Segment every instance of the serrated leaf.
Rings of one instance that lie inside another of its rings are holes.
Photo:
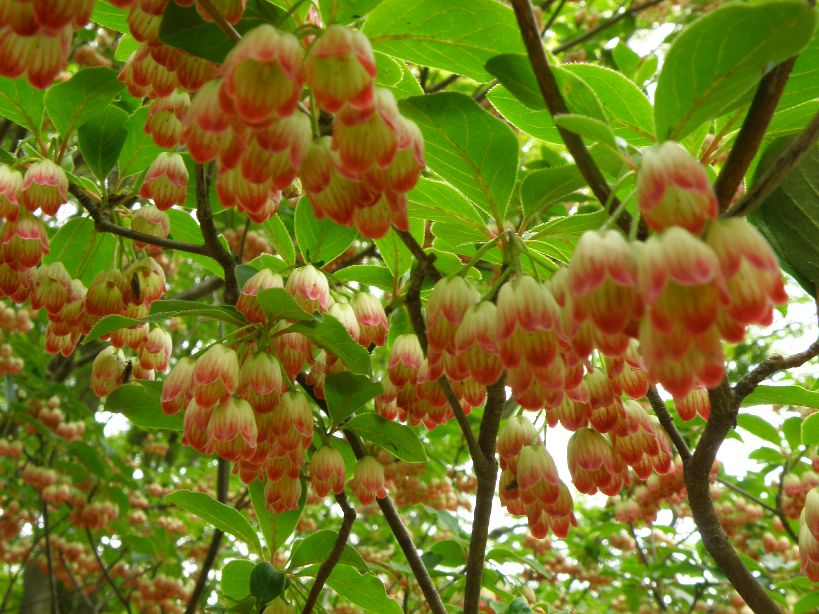
[[[674,41],[665,59],[655,93],[655,121],[658,140],[680,140],[705,121],[725,114],[758,83],[764,73],[774,65],[799,52],[809,41],[813,32],[815,18],[814,9],[799,1],[779,1],[754,4],[733,4],[711,11],[684,29]]]
[[[406,63],[383,53],[375,52],[376,66],[377,71],[376,80],[376,84],[381,87],[385,87],[391,90],[396,100],[412,96],[418,96],[424,93],[420,85]]]
[[[67,220],[50,240],[50,252],[42,258],[45,265],[55,262],[62,262],[69,274],[74,278],[78,278],[87,286],[97,273],[107,270],[112,268],[117,241],[116,237],[108,233],[96,233],[93,220],[79,217]]]
[[[377,614],[401,614],[403,610],[397,602],[387,596],[383,583],[378,577],[370,573],[361,574],[353,567],[343,564],[335,566],[326,583],[337,593],[368,613]]]
[[[492,0],[420,0],[413,2],[402,0],[385,0],[371,12],[366,21],[363,30],[376,50],[417,64],[463,75],[479,82],[487,81],[490,77],[484,66],[487,60],[498,53],[522,53],[523,48],[514,16],[510,8]]]
[[[285,330],[289,332],[299,332],[319,346],[333,354],[352,372],[367,375],[371,373],[372,368],[369,352],[351,338],[345,327],[335,318],[327,314],[323,315],[309,321],[299,321]]]
[[[327,530],[320,530],[298,542],[294,546],[290,561],[290,567],[295,568],[317,563],[321,563],[329,556],[333,549],[338,536],[337,531]],[[359,553],[350,545],[346,543],[338,563],[349,565],[361,571],[366,571],[368,566]]]
[[[503,122],[487,113],[470,97],[455,93],[442,93],[427,96],[407,98],[398,103],[402,113],[418,124],[424,136],[426,162],[429,167],[501,224],[516,180],[519,154],[517,139],[511,129]]]
[[[231,506],[222,503],[203,493],[182,489],[166,495],[166,499],[183,509],[199,517],[224,532],[232,535],[249,546],[258,553],[262,550],[257,535],[248,522],[240,512]]]
[[[163,413],[160,405],[162,382],[134,382],[118,387],[107,397],[104,406],[106,411],[123,414],[129,421],[140,428],[179,431],[183,431],[183,414],[167,415]]]
[[[408,462],[424,462],[428,459],[423,445],[418,437],[412,429],[405,425],[392,422],[374,413],[358,415],[350,420],[344,427],[368,441],[378,445],[401,460]]]
[[[738,427],[749,432],[754,435],[777,446],[781,444],[782,437],[778,429],[760,417],[752,414],[742,413],[737,418],[737,423]]]
[[[561,201],[587,184],[576,166],[570,165],[541,169],[530,172],[522,180],[520,190],[520,196],[524,213],[528,219],[537,214],[551,204]]]
[[[339,424],[383,391],[382,384],[371,381],[368,377],[347,372],[328,374],[325,378],[324,388],[326,401],[334,424]]]
[[[576,134],[589,142],[597,142],[616,150],[617,146],[614,134],[609,126],[601,120],[578,114],[566,114],[559,115],[554,118],[555,123],[560,127]]]
[[[259,291],[257,295],[258,302],[266,315],[272,320],[277,320],[281,319],[299,321],[308,321],[313,319],[313,316],[304,311],[289,292],[282,288],[268,288]]]
[[[25,128],[35,134],[39,133],[42,125],[44,110],[44,92],[30,85],[24,77],[13,79],[0,76],[0,115]]]
[[[274,215],[265,220],[263,226],[267,232],[268,238],[279,256],[280,256],[288,266],[295,266],[295,248],[290,234],[284,224],[279,215]]]
[[[421,177],[413,190],[408,193],[408,214],[410,218],[434,221],[450,222],[455,221],[475,229],[478,236],[489,237],[486,233],[486,219],[463,194],[447,183]]]
[[[108,105],[97,114],[80,126],[78,130],[78,140],[80,149],[88,165],[100,181],[104,180],[113,167],[117,160],[128,133],[127,124],[129,117],[127,113],[121,109],[112,105]]]
[[[225,565],[221,571],[221,586],[223,595],[235,601],[241,601],[250,595],[250,580],[251,574],[255,567],[254,563],[248,560],[232,560]]]
[[[122,33],[127,33],[131,30],[128,25],[128,10],[116,7],[112,5],[106,0],[95,0],[91,20],[101,26]]]
[[[813,293],[819,281],[819,243],[815,240],[819,232],[819,145],[815,145],[809,152],[751,216],[753,222],[761,221],[765,229],[773,238],[772,245],[781,259],[797,272],[801,284],[807,282],[809,292]],[[757,179],[775,162],[790,143],[790,139],[777,139],[764,151],[757,170]]]
[[[338,225],[326,216],[320,220],[316,217],[311,204],[305,196],[297,203],[294,221],[295,234],[299,249],[305,261],[313,264],[317,267],[327,264],[343,253],[355,240],[357,234],[356,229]]]
[[[364,285],[377,287],[383,290],[392,290],[394,282],[393,276],[389,270],[383,266],[371,265],[352,265],[336,271],[333,274],[333,278],[342,282],[348,282],[352,281],[360,283]]]
[[[759,385],[748,395],[742,401],[742,406],[748,406],[770,404],[800,406],[815,408],[819,409],[819,392],[815,391],[810,391],[798,385]]]
[[[67,137],[74,130],[103,111],[116,96],[124,91],[125,87],[117,78],[117,72],[109,68],[99,67],[82,69],[66,81],[54,84],[46,91],[44,99],[45,109],[55,127],[63,137]]]
[[[802,422],[801,429],[801,438],[802,444],[807,446],[819,443],[819,412],[810,415]]]
[[[561,262],[568,263],[580,237],[586,230],[594,230],[600,227],[607,217],[606,212],[601,209],[590,213],[575,214],[556,218],[532,228],[526,239],[527,246],[541,254]]]

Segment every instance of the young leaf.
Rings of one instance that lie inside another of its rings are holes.
[[[334,424],[339,424],[356,411],[361,408],[370,400],[382,392],[384,387],[379,383],[373,382],[367,377],[348,372],[328,374],[325,378],[325,396],[332,420]]]
[[[819,412],[809,415],[803,422],[801,428],[801,438],[802,444],[807,446],[819,443]]]
[[[588,142],[598,142],[617,151],[617,144],[615,140],[615,136],[610,127],[603,121],[583,115],[575,114],[565,114],[554,117],[555,124],[564,129],[575,133],[583,138]]]
[[[523,179],[520,189],[520,196],[524,213],[529,218],[539,213],[542,209],[567,197],[586,185],[585,181],[576,166],[572,164],[563,166],[541,169],[530,172]]]
[[[492,0],[419,0],[412,2],[401,0],[385,0],[369,14],[363,29],[375,49],[422,66],[427,66],[463,75],[479,82],[487,81],[490,76],[484,68],[487,59],[499,53],[523,53],[523,48],[513,13],[509,7]]]
[[[276,547],[274,544],[275,514],[267,509],[264,492],[264,484],[258,480],[248,485],[248,490],[255,515],[257,519],[269,553],[274,552]]]
[[[330,530],[319,530],[294,545],[293,552],[290,559],[290,567],[295,568],[317,563],[322,563],[330,554],[338,536],[337,532]],[[361,571],[366,571],[368,566],[361,556],[349,543],[345,547],[339,560],[340,563],[349,565]]]
[[[312,206],[307,198],[303,198],[297,203],[294,222],[296,239],[301,253],[305,261],[320,266],[327,264],[343,253],[352,244],[357,234],[355,229],[340,226],[325,216],[321,221],[316,217]]]
[[[107,397],[104,405],[105,411],[123,414],[133,424],[144,429],[156,429],[178,431],[183,431],[183,414],[167,415],[163,413],[160,402],[162,382],[130,382],[117,388]]]
[[[230,534],[245,543],[258,553],[261,553],[261,546],[257,535],[243,515],[236,509],[218,501],[206,494],[182,489],[166,495],[166,499],[187,511],[199,517],[226,533]]]
[[[784,0],[752,4],[731,4],[711,11],[683,30],[673,43],[666,57],[657,85],[654,108],[657,138],[660,142],[667,139],[680,140],[705,121],[725,114],[753,89],[768,69],[799,52],[809,41],[813,32],[815,18],[814,9],[801,1]]]
[[[268,238],[278,254],[288,266],[294,266],[296,261],[295,256],[295,248],[290,234],[281,219],[277,214],[267,219],[263,224],[263,226],[267,232]]]
[[[241,601],[250,595],[250,578],[255,566],[254,562],[239,559],[228,562],[221,570],[221,580],[222,594],[227,597],[235,601]]]
[[[80,149],[88,165],[100,181],[104,180],[113,167],[117,160],[128,133],[127,124],[129,117],[125,111],[113,105],[109,105],[83,124],[78,130],[78,138]]]
[[[814,408],[819,408],[819,392],[815,391],[810,391],[800,386],[794,385],[760,385],[755,388],[753,392],[744,398],[742,402],[742,406],[748,406],[770,404],[802,406]]]
[[[410,427],[389,421],[374,413],[358,415],[348,422],[344,427],[365,439],[380,446],[401,460],[408,462],[425,462],[427,458],[423,445],[418,437]]]
[[[517,139],[511,129],[503,122],[487,113],[468,96],[455,93],[442,93],[429,96],[406,98],[399,103],[402,113],[417,123],[421,129],[425,140],[427,166],[460,191],[475,204],[498,221],[502,221],[516,180],[519,152]]]
[[[382,582],[378,577],[370,573],[361,574],[354,568],[348,565],[340,564],[335,566],[327,581],[327,585],[331,587],[335,592],[344,597],[368,613],[377,614],[402,614],[402,609],[397,601],[388,597]]]
[[[737,418],[737,425],[741,428],[762,439],[772,443],[778,447],[781,443],[782,437],[777,428],[772,425],[760,417],[752,414],[742,413]]]
[[[263,606],[279,596],[283,591],[286,581],[284,574],[274,568],[272,564],[266,561],[257,564],[251,573],[250,580],[250,589],[251,593],[259,602]]]
[[[64,138],[71,134],[74,130],[103,111],[116,96],[125,90],[124,85],[118,81],[116,71],[108,68],[99,67],[82,69],[66,81],[54,84],[46,91],[44,99],[45,108],[54,126]]]

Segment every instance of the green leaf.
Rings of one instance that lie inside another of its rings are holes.
[[[170,235],[173,239],[197,245],[201,245],[203,241],[201,230],[197,220],[190,215],[190,210],[173,208],[165,212],[168,214],[170,222]],[[189,259],[199,265],[206,271],[217,277],[224,278],[224,271],[220,264],[214,259],[207,255],[188,253],[184,253],[184,257]]]
[[[281,219],[279,215],[273,215],[262,224],[267,233],[268,237],[276,252],[284,261],[289,266],[294,266],[296,261],[295,248],[290,234]]]
[[[769,465],[780,465],[783,461],[783,457],[782,452],[768,447],[759,447],[749,453],[748,457],[753,460],[756,460]]]
[[[83,441],[73,441],[69,447],[71,451],[90,472],[95,475],[102,478],[106,477],[109,473],[108,465],[106,464],[97,448]]]
[[[248,490],[255,515],[257,519],[269,553],[272,554],[278,546],[275,543],[274,534],[275,522],[274,513],[268,510],[266,505],[264,491],[264,483],[256,481],[248,485]]]
[[[366,612],[376,614],[401,614],[403,610],[397,602],[387,596],[383,582],[376,576],[370,573],[361,574],[354,568],[345,564],[340,564],[334,567],[327,581],[327,585],[331,587],[336,593],[350,601],[355,605],[361,608]]]
[[[796,415],[788,418],[783,422],[782,431],[784,434],[789,447],[792,452],[800,445],[801,437],[801,431],[802,419]]]
[[[738,427],[744,429],[752,434],[777,446],[781,444],[782,437],[778,429],[759,416],[751,414],[744,413],[737,416],[737,423]]]
[[[794,607],[793,614],[808,614],[811,612],[816,612],[819,608],[819,592],[811,592],[801,597]]]
[[[427,96],[408,98],[400,101],[399,106],[403,114],[416,122],[421,129],[425,140],[426,163],[429,167],[461,192],[501,224],[516,180],[519,152],[517,139],[511,129],[502,121],[485,112],[477,103],[467,96],[455,93],[441,93]]]
[[[250,593],[250,581],[251,575],[256,565],[252,562],[248,560],[232,560],[225,565],[221,571],[221,580],[222,594],[235,601],[240,601],[246,598]]]
[[[819,443],[819,412],[810,415],[802,422],[801,429],[801,438],[802,444],[807,446]]]
[[[377,71],[376,82],[377,86],[389,88],[397,100],[408,97],[423,95],[423,90],[410,69],[407,66],[405,62],[396,59],[383,53],[375,52],[376,67]]]
[[[183,7],[174,2],[170,2],[165,10],[159,30],[159,38],[162,43],[182,50],[220,65],[234,45],[233,41],[216,23],[204,21],[193,6]],[[264,0],[250,0],[240,20],[234,27],[239,33],[243,34],[264,23],[275,23],[285,12]]]
[[[313,316],[304,311],[289,292],[282,288],[268,288],[258,292],[257,297],[260,305],[265,314],[272,320],[284,319],[298,321],[308,321],[313,319]]]
[[[736,106],[737,102],[752,90],[767,70],[800,51],[809,41],[813,32],[815,18],[813,8],[802,2],[785,0],[755,4],[733,4],[719,8],[703,16],[682,31],[672,45],[665,59],[656,89],[654,110],[657,136],[660,141],[668,139],[680,140],[705,121],[724,114]]]
[[[568,263],[580,237],[586,230],[594,230],[600,227],[607,217],[606,212],[601,209],[590,213],[576,214],[555,218],[531,229],[531,234],[527,235],[526,244],[539,253],[564,263]]]
[[[126,9],[115,7],[106,0],[95,0],[91,20],[99,25],[117,32],[124,33],[130,32],[127,20],[128,12]]]
[[[743,406],[763,405],[768,404],[800,406],[815,408],[819,409],[819,392],[815,391],[810,391],[800,386],[794,385],[759,385],[748,395],[742,401]]]
[[[628,78],[632,78],[636,72],[640,64],[640,56],[634,51],[624,42],[620,40],[612,51],[612,55],[619,70]]]
[[[390,228],[385,236],[374,241],[384,263],[396,280],[409,271],[413,261],[413,256],[400,238],[394,228]],[[424,222],[414,219],[410,219],[409,228],[410,233],[420,242],[423,241]]]
[[[489,75],[484,67],[487,60],[498,53],[522,53],[523,47],[513,13],[509,7],[493,0],[418,0],[412,3],[401,0],[384,0],[368,17],[363,28],[375,50],[418,64],[463,75],[479,82],[488,81]]]
[[[130,57],[134,53],[138,50],[140,43],[129,33],[124,33],[120,38],[117,44],[114,55],[115,59],[121,62],[126,62]]]
[[[195,317],[203,317],[237,325],[247,324],[244,318],[231,306],[210,305],[193,301],[175,300],[161,300],[152,303],[149,315],[143,318],[133,318],[117,315],[106,316],[98,320],[83,340],[83,344],[88,344],[116,330],[130,327],[145,323],[164,321],[174,317],[190,316]]]
[[[528,219],[537,214],[542,210],[552,204],[561,201],[586,185],[585,181],[576,166],[570,165],[541,169],[528,173],[523,179],[520,189],[520,196],[524,213]]]
[[[157,429],[179,431],[183,431],[183,414],[167,415],[163,413],[160,403],[162,382],[135,382],[121,386],[113,391],[106,399],[104,406],[106,411],[123,414],[128,420],[138,427],[145,429]]]
[[[319,267],[330,262],[343,253],[352,244],[357,234],[356,229],[338,225],[326,216],[320,220],[316,218],[313,208],[308,199],[304,197],[297,203],[294,222],[296,240],[300,251],[305,261]]]
[[[408,214],[410,218],[433,221],[456,222],[475,229],[477,236],[487,238],[485,218],[463,194],[447,183],[421,177],[413,190],[408,193]]]
[[[318,4],[324,23],[334,23],[347,24],[360,19],[365,16],[383,0],[346,0],[342,3],[337,0],[319,0]]]
[[[103,111],[116,96],[125,90],[124,85],[117,80],[117,71],[107,68],[99,67],[82,69],[66,81],[52,85],[46,92],[44,99],[45,108],[55,127],[63,137],[67,137],[77,128]]]
[[[392,290],[394,282],[393,276],[388,269],[382,266],[370,265],[352,265],[339,270],[333,273],[333,278],[339,281],[346,282],[354,281],[364,285],[377,287],[383,290]]]
[[[279,257],[271,254],[261,254],[249,262],[248,265],[257,271],[261,271],[263,269],[269,269],[275,272],[286,272],[289,268],[286,262]]]
[[[265,561],[256,565],[251,573],[250,580],[250,589],[251,593],[259,602],[263,606],[279,596],[280,596],[284,588],[286,581],[285,575],[275,569],[271,563]]]
[[[327,374],[324,385],[325,395],[331,418],[334,424],[339,424],[356,411],[365,406],[367,402],[382,392],[384,387],[379,383],[373,382],[367,377],[348,372]]]
[[[27,129],[35,134],[39,134],[42,126],[44,107],[44,92],[30,85],[24,77],[13,79],[0,77],[0,115]]]
[[[43,264],[49,264],[55,262],[62,262],[69,274],[74,278],[78,278],[87,286],[97,273],[107,270],[112,268],[117,241],[114,235],[96,232],[93,221],[86,217],[77,217],[69,220],[61,226],[50,240],[50,253],[43,257]]]
[[[812,295],[819,282],[819,243],[815,240],[819,229],[819,145],[815,145],[801,161],[768,197],[751,217],[768,239],[779,256],[797,273],[797,277]],[[790,139],[777,139],[764,151],[757,170],[757,179],[775,162],[790,143]]]
[[[422,443],[414,431],[409,426],[389,421],[374,413],[357,415],[347,423],[345,427],[366,440],[378,445],[398,458],[407,462],[424,462],[428,459]]]
[[[438,564],[448,567],[460,567],[466,563],[466,557],[467,553],[464,544],[459,541],[452,539],[440,540],[431,546],[429,552],[439,555],[440,559]]]
[[[310,564],[321,563],[328,558],[333,549],[338,536],[337,531],[327,530],[320,530],[295,544],[289,563],[292,568],[302,567]],[[345,545],[338,563],[349,565],[361,571],[366,571],[368,566],[359,553],[349,544]]]
[[[352,339],[344,326],[335,318],[326,313],[313,320],[298,322],[285,330],[289,332],[298,332],[304,335],[319,346],[338,357],[351,372],[367,375],[371,373],[371,363],[370,356],[366,349]]]
[[[559,127],[574,133],[590,142],[598,141],[602,144],[617,150],[617,145],[615,140],[615,136],[611,129],[607,124],[600,120],[583,115],[573,114],[557,115],[554,120]]]
[[[127,124],[129,117],[125,111],[113,105],[109,105],[83,124],[78,130],[79,147],[87,163],[98,179],[104,180],[113,167],[117,160],[128,133]]]
[[[166,495],[166,499],[183,509],[201,518],[223,532],[228,533],[245,543],[258,553],[261,553],[261,546],[257,535],[243,515],[233,507],[217,501],[207,494],[182,489]]]
[[[120,178],[125,178],[145,171],[152,161],[164,150],[155,144],[151,136],[144,131],[144,127],[147,120],[148,107],[141,107],[131,115],[126,125],[127,135],[118,156],[118,169]],[[175,211],[171,209],[168,213]]]
[[[509,89],[499,84],[489,92],[487,98],[495,109],[499,113],[508,121],[523,132],[542,141],[556,143],[561,140],[550,113],[545,108],[533,109],[524,104]]]
[[[641,86],[655,75],[659,65],[659,61],[657,55],[650,55],[642,59],[641,63],[634,77],[634,82],[639,86]]]

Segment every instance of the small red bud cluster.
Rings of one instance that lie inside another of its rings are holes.
[[[0,2],[0,75],[11,78],[19,77],[25,74],[31,84],[40,89],[47,87],[68,64],[74,31],[83,28],[89,20],[94,4],[93,0],[33,0],[24,2]]]

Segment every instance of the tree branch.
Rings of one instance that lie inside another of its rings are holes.
[[[97,549],[97,545],[89,528],[85,528],[85,532],[91,549],[105,579],[112,588],[117,597],[124,607],[128,614],[131,614],[129,602],[120,591],[113,579],[110,575],[107,567],[102,560]]]
[[[744,398],[750,394],[762,381],[779,371],[800,366],[819,355],[819,338],[804,351],[785,357],[778,355],[771,355],[737,382],[733,389],[736,407],[738,408]]]
[[[762,78],[755,93],[754,98],[728,157],[720,172],[714,185],[720,211],[728,208],[752,161],[757,152],[787,82],[796,59],[794,56],[778,65]]]
[[[224,533],[220,529],[215,529],[198,577],[185,610],[185,614],[194,614],[203,595],[207,582],[209,573],[216,559]],[[229,462],[219,456],[217,463],[217,500],[222,503],[227,502],[230,473]]]
[[[122,227],[108,220],[93,199],[77,185],[71,184],[69,188],[70,192],[90,215],[98,232],[106,232],[144,243],[170,249],[203,255],[210,255],[205,245],[197,245],[153,236]]]
[[[46,553],[50,599],[50,610],[52,614],[59,614],[60,610],[57,594],[56,578],[54,572],[49,523],[48,512],[48,503],[41,497],[41,512],[43,520],[43,525],[45,544],[45,555]]]
[[[219,236],[214,223],[209,201],[209,180],[207,171],[204,165],[196,164],[196,192],[197,216],[208,255],[217,261],[224,271],[225,285],[224,299],[227,304],[233,305],[237,302],[239,294],[238,283],[235,274],[235,261],[232,255],[222,244],[219,240]]]
[[[741,199],[737,204],[723,213],[721,217],[747,215],[760,206],[763,202],[788,175],[816,143],[819,138],[819,112],[817,112],[806,127],[791,143],[783,153]]]
[[[301,614],[310,614],[326,581],[329,577],[333,569],[340,559],[351,532],[352,526],[356,518],[356,512],[349,503],[344,491],[334,497],[343,511],[343,520],[333,547],[331,551],[319,568]]]
[[[787,462],[783,464],[783,469],[780,477],[775,500],[776,513],[783,525],[784,530],[788,535],[792,542],[798,544],[799,539],[797,534],[794,530],[790,523],[782,508],[782,502],[784,487],[784,478],[788,471],[788,464]]]
[[[224,280],[214,276],[205,279],[194,286],[176,294],[173,298],[179,300],[187,300],[194,301],[216,291],[224,285]]]
[[[647,396],[654,412],[663,428],[671,440],[681,458],[685,462],[692,456],[687,444],[678,430],[664,402],[660,396],[655,385],[650,385]]]
[[[531,5],[529,0],[511,0],[524,44],[543,99],[552,117],[569,112],[546,57]],[[569,152],[572,156],[579,170],[597,199],[604,206],[609,205],[609,212],[616,210],[620,203],[616,197],[611,197],[611,191],[600,170],[584,144],[582,138],[576,134],[558,126],[558,131]],[[623,212],[618,219],[618,225],[627,233],[631,224],[631,217],[627,212]]]
[[[393,504],[392,499],[388,496],[376,501],[408,562],[431,611],[436,614],[446,614],[446,609],[426,567],[419,554],[412,538]],[[366,449],[356,434],[344,428],[343,433],[358,460],[367,455]],[[329,416],[329,410],[325,401],[317,397],[313,387],[307,383],[303,375],[299,374],[296,379],[301,386],[324,413]]]

